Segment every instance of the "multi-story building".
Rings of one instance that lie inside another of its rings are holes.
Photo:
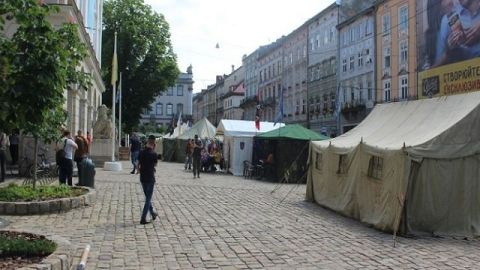
[[[283,121],[286,123],[297,123],[307,126],[307,115],[306,113],[307,99],[307,37],[308,23],[304,23],[304,24],[285,37],[282,45],[284,61],[283,62],[282,87],[284,88],[284,116]]]
[[[243,110],[240,106],[241,101],[244,99],[245,93],[244,83],[242,79],[237,85],[230,86],[230,90],[223,97],[223,102],[224,114],[222,118],[225,119],[241,120],[243,115]]]
[[[338,23],[338,14],[339,10],[338,5],[334,3],[319,13],[309,21],[308,30],[308,38],[309,42],[308,47],[308,100],[309,108],[307,112],[308,120],[308,127],[315,131],[334,138],[338,134],[337,127],[337,115],[336,111],[337,91],[337,60],[338,32],[336,27]]]
[[[232,110],[234,107],[236,112],[240,111],[243,112],[243,109],[240,108],[239,105],[244,96],[244,90],[243,84],[245,77],[245,69],[242,65],[236,70],[232,64],[232,72],[228,75],[224,76],[223,88],[218,88],[217,99],[217,124],[225,117],[227,109],[225,106],[225,99],[235,100],[238,100],[238,106],[237,104],[232,108],[233,104],[227,103],[229,110],[229,115],[233,115]],[[241,120],[241,116],[235,119]],[[240,85],[241,87],[237,89]],[[232,117],[228,119],[233,119]],[[233,91],[238,90],[235,92]]]
[[[171,122],[172,117],[176,114],[177,118],[181,113],[183,121],[192,120],[192,106],[193,76],[192,67],[189,66],[186,73],[180,73],[175,86],[168,87],[164,92],[157,96],[156,96],[149,109],[145,110],[141,116],[140,123],[144,124],[154,122],[159,127],[167,127]]]
[[[282,93],[283,57],[283,44],[284,36],[273,43],[267,46],[264,50],[260,51],[257,59],[258,65],[258,96],[261,103],[262,110],[261,121],[274,121],[278,108],[277,104]]]
[[[218,115],[219,111],[223,112],[223,104],[221,105],[217,104],[221,101],[219,97],[224,87],[224,75],[216,75],[216,84],[209,85],[205,91],[204,100],[204,104],[206,116],[210,122],[216,126],[220,120],[221,116],[222,115]]]
[[[254,120],[256,112],[256,104],[255,100],[258,89],[258,77],[257,73],[258,65],[258,60],[257,62],[259,52],[263,49],[259,48],[247,56],[244,56],[242,60],[242,66],[244,67],[245,71],[244,85],[245,89],[245,98],[241,101],[240,106],[243,110],[242,120]]]
[[[356,126],[363,120],[372,109],[375,101],[375,35],[374,31],[375,11],[375,7],[373,4],[362,10],[356,10],[354,15],[351,14],[337,26],[340,35],[339,46],[339,62],[337,66],[338,86],[339,91],[338,95],[340,107],[337,110],[341,111],[338,118],[339,122],[339,134],[344,133]],[[340,13],[341,17],[345,14]]]
[[[408,100],[417,98],[416,54],[416,17],[411,15],[416,13],[416,0],[386,0],[379,3],[377,7],[376,16],[376,24],[377,34],[376,45],[378,49],[376,53],[377,69],[377,88],[376,102],[386,102]]]
[[[204,90],[201,90],[203,91],[195,94],[194,95],[192,101],[192,118],[194,123],[205,117],[205,116],[203,112],[204,106]]]

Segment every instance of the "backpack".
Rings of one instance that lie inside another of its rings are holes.
[[[62,148],[58,150],[57,151],[55,156],[56,160],[56,164],[60,166],[65,158],[66,153],[65,150],[67,139],[65,139],[63,148]]]

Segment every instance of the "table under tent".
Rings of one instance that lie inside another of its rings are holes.
[[[307,187],[307,198],[334,210],[386,231],[417,234],[425,233],[430,234],[469,237],[480,237],[480,91],[472,93],[440,97],[436,98],[377,105],[365,120],[353,130],[334,139],[326,141],[316,141],[311,143],[309,160],[310,164]]]
[[[260,122],[260,129],[257,130],[254,121],[235,120],[230,120],[222,119],[219,124],[216,131],[216,136],[223,136],[223,156],[225,160],[225,164],[228,171],[234,175],[239,176],[243,175],[244,161],[248,161],[251,162],[253,145],[253,137],[262,133],[277,129],[285,125],[281,123],[277,123],[275,126],[273,122]]]
[[[170,161],[184,162],[186,157],[186,148],[188,139],[194,139],[195,134],[204,142],[206,138],[210,139],[214,138],[216,130],[215,126],[209,122],[207,118],[203,118],[193,125],[189,130],[185,132],[181,135],[177,137],[175,147],[174,159]]]
[[[329,139],[329,137],[322,135],[297,124],[287,125],[278,129],[264,133],[254,137],[253,162],[253,166],[261,166],[263,176],[269,180],[278,182],[293,183],[305,183],[307,178],[307,163],[310,141],[317,141]],[[273,164],[266,164],[261,160],[266,160],[269,154],[273,154]]]

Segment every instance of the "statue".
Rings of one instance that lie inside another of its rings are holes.
[[[108,119],[108,108],[104,105],[102,105],[98,107],[98,114],[97,119],[93,127],[93,137],[99,139],[111,139],[112,137],[112,123],[110,119]]]

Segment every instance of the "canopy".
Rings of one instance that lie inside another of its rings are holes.
[[[413,101],[399,102],[377,105],[367,118],[359,125],[349,132],[331,140],[310,142],[310,163],[307,187],[307,198],[314,200],[322,205],[372,225],[383,230],[416,233],[440,234],[459,236],[480,236],[480,161],[480,91],[472,93]]]
[[[216,131],[216,135],[232,136],[239,137],[252,137],[259,134],[280,128],[285,125],[282,123],[277,123],[275,126],[273,122],[260,122],[260,128],[261,129],[257,130],[254,121],[236,120],[230,120],[222,119]]]
[[[195,135],[198,135],[200,139],[201,138],[214,138],[216,129],[214,125],[209,122],[207,118],[203,118],[196,123],[187,131],[178,137],[180,139],[188,140],[189,139],[193,139]]]
[[[287,125],[276,130],[270,131],[256,136],[261,139],[287,139],[308,140],[325,140],[330,138],[320,134],[306,128],[301,125],[297,124],[293,124],[291,125]]]
[[[166,139],[175,139],[179,136],[183,134],[185,132],[189,130],[188,124],[187,123],[183,123],[182,125],[175,127],[173,133],[171,135],[169,134],[164,135],[163,138]]]

